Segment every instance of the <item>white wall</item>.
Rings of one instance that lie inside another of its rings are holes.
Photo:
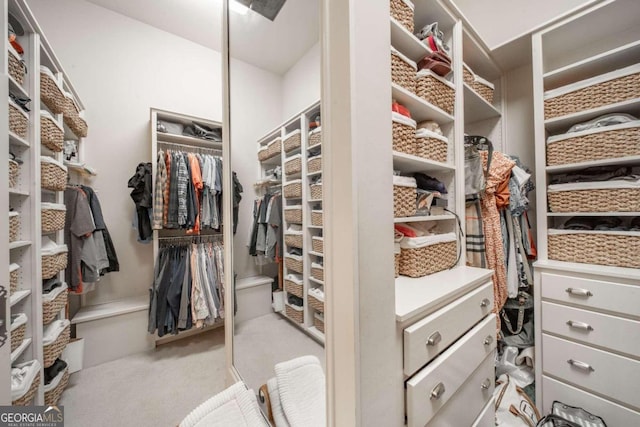
[[[298,113],[320,99],[321,85],[321,54],[320,43],[318,42],[285,73],[283,80],[282,96],[283,108],[283,112],[282,121],[287,120],[293,115]]]

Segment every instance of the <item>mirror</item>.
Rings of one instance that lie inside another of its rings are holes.
[[[320,97],[321,89],[320,0],[261,1],[229,0],[230,135],[232,168],[244,190],[238,212],[238,224],[233,251],[237,309],[234,318],[233,363],[236,371],[249,388],[257,390],[275,376],[274,365],[303,356],[315,356],[324,368],[324,298],[322,200],[322,139]]]

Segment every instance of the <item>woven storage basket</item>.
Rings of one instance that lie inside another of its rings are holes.
[[[64,372],[57,374],[62,376],[58,384],[50,390],[45,390],[44,397],[45,405],[56,405],[58,402],[62,394],[67,387],[70,375],[69,371],[67,366],[63,371]],[[51,381],[55,381],[55,379]]]
[[[399,277],[401,253],[397,253],[395,254],[394,255],[395,272],[395,276],[396,278]]]
[[[41,112],[40,121],[40,127],[41,143],[54,152],[62,152],[64,141],[64,131],[58,125],[53,118],[53,117],[48,114]]]
[[[41,89],[40,94],[41,101],[45,104],[52,113],[57,114],[65,113],[65,104],[66,102],[64,94],[48,70],[41,66],[40,77],[40,85]]]
[[[311,276],[317,280],[323,282],[324,280],[324,269],[319,267],[312,266],[311,269]]]
[[[321,172],[322,170],[322,156],[317,156],[312,158],[308,161],[308,165],[307,167],[308,173]]]
[[[322,184],[312,184],[310,187],[310,198],[313,200],[321,200],[323,196],[322,193],[323,193],[322,188]]]
[[[50,344],[43,347],[43,364],[44,368],[49,368],[62,353],[70,340],[70,325],[67,325],[55,340]]]
[[[28,123],[28,115],[17,106],[13,101],[9,101],[9,130],[14,133],[20,137],[25,138],[27,137]]]
[[[302,248],[303,246],[303,236],[300,234],[285,234],[284,238],[285,244],[289,245],[290,246],[298,248]]]
[[[316,311],[324,313],[324,302],[318,299],[314,296],[310,294],[308,294],[308,305]]]
[[[300,260],[287,256],[285,256],[285,264],[288,270],[298,273],[302,274],[303,272],[303,262],[300,258]]]
[[[284,143],[284,151],[289,152],[296,149],[301,147],[301,130],[297,130],[285,136]]]
[[[27,392],[22,396],[12,401],[12,406],[28,406],[33,400],[37,392],[40,382],[41,375],[39,371],[33,381]]]
[[[412,155],[415,155],[415,144],[416,140],[415,136],[416,132],[416,127],[396,120],[392,120],[392,150]],[[394,113],[394,115],[398,113]]]
[[[640,189],[632,188],[620,188],[618,189],[596,189],[564,191],[548,191],[548,198],[549,208],[551,212],[634,212],[640,211]]]
[[[22,343],[24,340],[25,335],[26,331],[26,324],[24,324],[11,331],[11,352],[15,351]]]
[[[285,221],[289,223],[293,223],[302,224],[302,208],[300,207],[295,207],[293,208],[285,208],[284,213]]]
[[[268,154],[267,158],[271,158],[277,156],[281,154],[282,145],[282,141],[280,137],[279,137],[271,141],[267,146]]]
[[[310,132],[309,137],[309,143],[308,141],[309,146],[313,146],[321,144],[322,140],[322,134],[321,130],[318,130],[314,132]]]
[[[47,325],[53,321],[61,310],[66,306],[68,299],[68,290],[66,289],[51,301],[43,302],[43,324]]]
[[[14,293],[18,288],[19,277],[20,271],[20,266],[17,264],[11,264],[9,268],[10,274],[10,294]]]
[[[42,255],[42,279],[49,279],[55,276],[59,272],[67,267],[67,252],[56,253],[58,254],[48,255]]]
[[[290,305],[289,304],[285,304],[285,308],[286,316],[291,319],[298,323],[302,323],[304,318],[303,309],[298,310],[294,308]]]
[[[474,81],[471,86],[475,92],[476,92],[490,104],[493,104],[494,96],[494,88],[487,84],[489,82],[485,82],[481,81],[477,75]]]
[[[285,198],[290,198],[294,199],[298,198],[302,198],[302,184],[301,180],[297,180],[291,182],[287,184],[283,187],[283,194]]]
[[[8,51],[8,69],[10,76],[14,78],[19,85],[23,85],[25,75],[27,71],[26,66],[19,56],[17,52],[11,47]]]
[[[41,158],[41,187],[48,190],[57,191],[64,191],[67,183],[67,173],[66,168],[62,166],[57,162],[51,161],[47,158]]]
[[[626,75],[612,74],[608,74],[611,76],[615,75],[619,77],[609,78],[607,75],[601,76],[608,80],[597,83],[557,96],[548,98],[544,100],[545,118],[546,119],[567,115],[581,111],[588,110],[604,106],[629,100],[640,97],[640,71],[637,71],[637,66],[628,67],[636,71]],[[591,83],[591,79],[583,82],[586,84]]]
[[[470,86],[472,86],[474,82],[475,78],[475,74],[473,72],[467,65],[463,63],[463,81]]]
[[[421,70],[416,77],[416,94],[424,100],[450,114],[453,114],[455,97],[455,90],[453,86],[441,77],[429,70]]]
[[[16,161],[12,160],[9,160],[9,187],[14,189],[17,185],[18,178],[19,174],[19,165]]]
[[[598,233],[548,234],[548,245],[549,259],[561,261],[633,268],[640,268],[640,235],[629,235]]]
[[[71,130],[77,137],[86,137],[88,133],[88,126],[86,122],[79,114],[79,110],[73,98],[70,94],[65,94],[65,105],[63,115],[63,120]]]
[[[285,174],[287,175],[291,175],[300,173],[302,169],[302,161],[300,156],[295,156],[295,157],[285,162]]]
[[[415,155],[419,157],[443,163],[447,163],[448,141],[438,136],[424,131],[416,135]]]
[[[300,298],[303,298],[303,284],[299,284],[291,280],[285,279],[284,282],[285,291]]]
[[[413,33],[414,29],[414,8],[408,2],[401,0],[390,0],[390,10],[391,16],[395,19],[411,33]]]
[[[600,128],[575,136],[548,143],[546,147],[547,155],[547,165],[551,166],[600,160],[630,156],[640,156],[640,121],[632,127],[622,127],[616,126]]]
[[[20,219],[20,215],[15,212],[9,212],[9,242],[13,242],[17,240],[20,234],[20,225],[21,227]]]
[[[394,217],[396,218],[409,217],[415,215],[417,209],[416,205],[417,197],[417,191],[415,187],[409,187],[394,185]]]
[[[267,147],[262,147],[258,152],[258,160],[261,161],[261,162],[269,159],[269,148]]]
[[[323,238],[318,236],[313,236],[312,239],[312,247],[313,251],[319,253],[323,253]]]
[[[323,226],[323,211],[321,210],[313,210],[311,213],[311,222],[313,226]]]
[[[406,89],[412,93],[416,93],[416,75],[417,69],[416,65],[398,52],[392,49],[391,54],[391,63],[392,71],[391,69],[392,82]]]
[[[419,248],[411,249],[402,248],[400,257],[399,274],[415,278],[428,275],[451,268],[456,262],[457,255],[456,251],[458,243],[454,242],[439,243]]]
[[[66,209],[64,205],[55,206],[48,204],[43,204],[41,211],[41,219],[42,231],[47,233],[56,231],[64,229],[65,221]]]
[[[314,315],[313,321],[314,323],[314,325],[320,332],[325,333],[324,324],[324,320]]]

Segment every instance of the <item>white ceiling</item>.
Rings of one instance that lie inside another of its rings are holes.
[[[284,5],[278,16],[273,22],[252,11],[243,16],[230,10],[231,48],[231,56],[259,67],[282,75],[303,56],[319,39],[319,0],[289,0]],[[222,0],[86,0],[92,3],[218,51],[222,51]]]

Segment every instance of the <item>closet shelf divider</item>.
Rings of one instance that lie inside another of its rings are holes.
[[[437,107],[400,86],[394,83],[391,83],[392,89],[392,98],[409,109],[413,120],[420,122],[427,120],[433,120],[441,124],[447,124],[454,121],[454,117],[450,114]]]

